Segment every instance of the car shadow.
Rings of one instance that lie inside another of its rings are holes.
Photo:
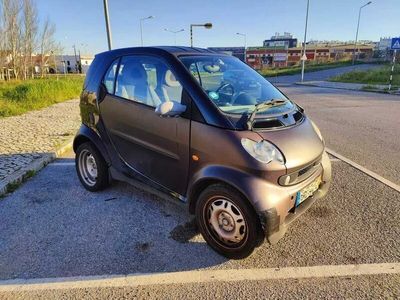
[[[70,158],[56,160],[30,179],[14,192],[7,195],[0,203],[0,279],[23,278],[39,278],[115,274],[148,273],[190,270],[213,267],[229,261],[215,252],[205,243],[199,234],[192,216],[188,214],[186,204],[180,202],[167,201],[153,194],[126,184],[117,182],[102,192],[92,193],[83,189],[75,172],[74,160]]]

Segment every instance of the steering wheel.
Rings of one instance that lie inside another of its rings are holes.
[[[221,85],[221,86],[217,88],[218,89],[214,92],[218,93],[223,89],[228,88],[226,87],[230,87],[231,91],[231,93],[230,94],[226,94],[232,96],[233,96],[235,92],[235,90],[232,84],[230,83],[224,83],[222,84]]]

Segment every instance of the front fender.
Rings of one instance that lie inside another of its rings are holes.
[[[270,184],[266,181],[253,175],[237,169],[230,167],[218,165],[208,165],[196,172],[190,181],[188,187],[188,194],[189,212],[194,213],[197,198],[204,189],[209,185],[215,183],[224,183],[236,189],[249,201],[256,211],[260,211],[265,210],[266,206],[264,199],[267,190],[274,190],[268,188]]]
[[[95,146],[100,152],[107,163],[109,166],[111,163],[111,161],[107,151],[103,142],[101,138],[96,131],[95,131],[86,125],[82,124],[75,137],[73,143],[73,149],[75,153],[76,151],[80,144],[81,144],[88,141],[92,142]]]

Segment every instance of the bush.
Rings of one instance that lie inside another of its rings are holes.
[[[53,104],[78,97],[81,93],[84,77],[74,77],[72,78],[61,78],[58,80],[54,78],[48,79],[39,79],[23,81],[18,81],[0,82],[0,117],[4,117],[21,114],[31,110],[35,110],[43,108]]]

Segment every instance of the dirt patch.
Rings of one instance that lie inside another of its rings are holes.
[[[152,246],[152,243],[146,242],[138,242],[137,244],[136,242],[135,249],[139,252],[140,252],[144,253],[148,251]]]
[[[331,215],[332,213],[332,209],[329,208],[324,206],[317,206],[319,207],[314,207],[310,210],[310,214],[314,217],[321,218],[325,218]]]

